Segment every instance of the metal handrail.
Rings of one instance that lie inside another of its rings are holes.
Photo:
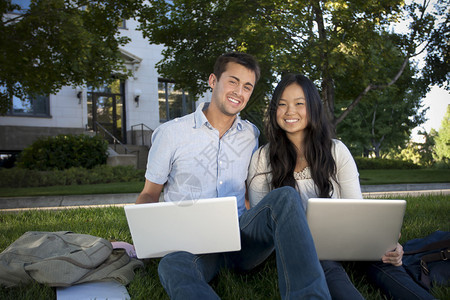
[[[142,145],[145,146],[144,136],[143,131],[144,131],[144,127],[150,130],[151,131],[153,131],[153,129],[152,129],[146,125],[142,123],[134,125],[131,126],[131,128],[132,143],[135,144],[136,144],[134,138],[135,140],[134,131],[134,127],[140,126],[141,128],[141,133]]]
[[[118,139],[105,128],[98,122],[96,120],[94,123],[99,127],[108,135],[113,139],[114,149],[115,151],[116,149],[116,144],[118,144],[124,148],[125,152],[125,154],[128,154],[129,151],[131,153],[138,152],[140,151],[131,151]],[[97,130],[96,133],[98,132]]]

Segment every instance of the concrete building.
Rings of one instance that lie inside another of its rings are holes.
[[[133,72],[133,76],[122,82],[118,80],[101,88],[83,87],[74,88],[70,87],[63,87],[56,95],[48,95],[25,100],[13,99],[13,105],[7,115],[0,116],[0,154],[13,154],[21,151],[39,137],[63,134],[102,134],[111,144],[111,157],[120,154],[136,155],[136,164],[140,169],[145,167],[152,132],[157,126],[166,121],[192,112],[196,106],[191,97],[182,90],[174,90],[174,82],[160,77],[154,65],[162,59],[163,46],[157,45],[150,45],[148,41],[144,39],[141,32],[136,30],[138,22],[134,20],[126,20],[120,30],[121,35],[128,37],[132,40],[120,50],[127,68]],[[119,164],[117,157],[110,164]],[[208,95],[200,101],[207,101]]]

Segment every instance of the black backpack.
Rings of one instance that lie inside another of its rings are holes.
[[[414,278],[414,280],[428,290],[432,287],[433,283],[445,286],[449,286],[450,282],[450,232],[442,231],[437,231],[427,236],[407,241],[403,246],[404,249],[403,264],[408,273]]]

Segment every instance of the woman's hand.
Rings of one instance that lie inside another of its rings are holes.
[[[386,252],[386,253],[382,258],[383,263],[389,263],[395,266],[401,266],[402,264],[402,259],[404,251],[403,252],[403,247],[398,243],[397,242],[397,247],[392,251]]]

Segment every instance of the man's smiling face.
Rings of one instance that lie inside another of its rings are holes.
[[[210,74],[209,83],[210,87],[213,89],[211,102],[215,102],[215,104],[224,115],[233,116],[239,113],[246,106],[253,91],[256,79],[255,74],[253,71],[237,63],[229,62],[227,65],[226,71],[222,73],[218,81],[217,78],[214,74]]]

